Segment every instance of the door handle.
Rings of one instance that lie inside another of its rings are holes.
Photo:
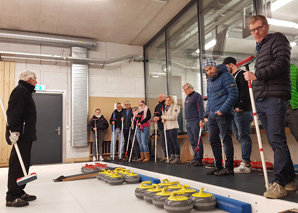
[[[61,135],[61,127],[57,127],[59,128],[55,129],[56,133],[57,131],[59,136]]]

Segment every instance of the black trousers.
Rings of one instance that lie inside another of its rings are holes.
[[[8,189],[6,199],[6,201],[12,201],[17,198],[19,198],[25,193],[24,189],[26,185],[18,186],[16,182],[17,179],[24,176],[16,151],[14,146],[13,146],[9,160],[8,182]],[[25,141],[27,142],[22,141],[18,141],[17,143],[24,163],[27,173],[28,173],[30,165],[31,156],[31,152],[32,142],[34,141]]]

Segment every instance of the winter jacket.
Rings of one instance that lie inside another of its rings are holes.
[[[290,68],[291,68],[290,71],[291,82],[292,94],[292,98],[290,102],[292,107],[292,109],[297,109],[298,107],[298,69],[293,63]]]
[[[31,142],[37,140],[36,131],[36,108],[35,103],[32,97],[32,94],[34,91],[35,86],[32,85],[24,81],[20,80],[17,85],[12,92],[9,99],[7,113],[7,125],[6,138],[8,143],[10,144],[9,135],[10,135],[9,131],[14,132],[20,132],[19,142],[22,141],[27,142],[25,141]]]
[[[217,111],[221,112],[224,115],[232,115],[232,110],[233,106],[237,100],[238,98],[238,90],[234,79],[232,75],[229,73],[226,65],[219,65],[217,66],[218,70],[218,76],[212,81],[211,82],[210,77],[207,81],[207,90],[208,100],[206,110],[205,117],[211,116],[215,116]]]
[[[110,119],[110,123],[112,126],[112,121],[115,121],[115,128],[117,128],[121,129],[122,123],[121,119],[123,110],[123,108],[119,113],[116,108],[112,114]]]
[[[253,80],[253,90],[255,99],[259,99],[271,97],[282,97],[287,100],[291,99],[291,93],[290,70],[290,45],[287,39],[283,34],[279,33],[272,34],[268,34],[266,38],[264,38],[262,42],[257,45],[257,56],[255,69],[255,73],[257,80]]]
[[[198,93],[194,91],[192,93],[188,95],[185,99],[184,108],[185,106],[185,117],[186,121],[201,120],[205,119],[204,118],[204,109],[202,96]]]
[[[122,116],[124,119],[124,129],[129,129],[131,125],[132,115],[133,117],[132,110],[132,109],[129,110],[127,114],[127,110],[125,109],[124,108],[122,112]]]
[[[157,103],[159,104],[155,107],[154,116],[154,117],[158,117],[161,119],[159,120],[158,121],[158,129],[163,130],[163,124],[161,118],[162,112],[165,107],[165,99],[164,101]]]
[[[176,129],[180,128],[179,127],[178,123],[177,118],[180,112],[180,107],[179,107],[176,105],[171,105],[168,110],[165,110],[164,115],[164,117],[163,117],[165,121],[164,126],[166,130]]]
[[[88,124],[88,130],[90,131],[94,131],[93,128],[95,128],[95,122],[96,124],[97,130],[100,131],[98,130],[103,130],[108,129],[109,125],[107,121],[102,114],[99,118],[94,115],[90,120]]]
[[[237,85],[238,91],[239,96],[238,99],[234,105],[234,108],[238,108],[243,110],[244,111],[252,111],[251,103],[250,99],[248,83],[245,79],[243,74],[244,74],[245,71],[241,70],[238,70],[237,72],[233,74],[235,80]]]

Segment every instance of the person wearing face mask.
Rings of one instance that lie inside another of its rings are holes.
[[[96,154],[98,153],[96,150],[96,146],[95,131],[97,131],[97,140],[100,158],[99,160],[102,161],[104,160],[102,156],[102,146],[104,138],[104,130],[108,129],[109,125],[107,121],[101,113],[101,111],[98,107],[95,111],[95,115],[91,118],[88,124],[88,130],[93,132],[92,133],[93,144],[92,149],[93,157],[93,161],[96,161],[97,159],[97,158]]]
[[[207,171],[207,175],[215,175],[219,176],[228,175],[234,175],[234,169],[233,165],[234,157],[234,151],[232,139],[232,133],[233,107],[238,99],[238,90],[234,78],[228,71],[228,66],[222,64],[217,66],[214,60],[210,58],[211,59],[206,59],[203,63],[203,67],[206,72],[208,77],[207,84],[207,92],[208,100],[206,108],[205,117],[205,121],[207,125],[209,133],[209,140],[213,153],[215,159],[216,167]],[[222,163],[222,155],[221,140],[223,141],[224,149],[227,160],[226,161],[225,168],[223,168]]]
[[[119,138],[119,144],[121,141],[121,132],[122,124],[121,119],[123,110],[122,105],[119,101],[116,105],[116,109],[113,112],[110,119],[110,124],[113,125],[114,125],[115,129],[112,130],[112,134],[114,134],[114,139],[115,140],[111,141],[110,152],[110,158],[107,160],[112,160],[113,158],[113,154],[115,154],[116,150],[116,146],[117,138]],[[122,159],[123,147],[125,142],[123,137],[123,140],[121,144],[118,152],[118,157],[120,161]]]
[[[150,110],[143,100],[142,99],[139,103],[139,108],[134,113],[133,121],[134,120],[135,121],[132,125],[132,129],[134,124],[138,126],[137,133],[137,138],[139,145],[140,153],[141,157],[136,161],[141,162],[139,161],[147,162],[151,159],[150,158],[148,143],[148,139],[150,135],[150,124],[151,114]]]

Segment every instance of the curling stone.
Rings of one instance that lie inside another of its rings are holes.
[[[135,189],[135,196],[140,199],[143,199],[144,192],[148,189],[153,188],[154,186],[150,184],[153,182],[149,181],[145,181],[143,182],[142,182],[140,186]]]
[[[183,196],[184,192],[180,191],[174,191],[169,198],[166,199],[164,203],[164,208],[167,212],[172,213],[187,213],[191,212],[193,208],[193,204],[191,200],[186,196]],[[180,196],[175,196],[178,195]]]
[[[181,191],[185,193],[184,196],[190,197],[191,195],[197,192],[195,189],[191,189],[189,185],[185,185],[180,189],[177,191]]]
[[[171,192],[176,191],[182,188],[183,187],[178,181],[174,181],[173,183],[172,181],[170,186],[168,186],[168,191],[173,191]]]
[[[163,179],[161,183],[160,183],[157,185],[161,188],[167,187],[171,185],[172,185],[168,179]]]
[[[106,173],[106,169],[102,169],[102,171],[97,174],[96,177],[97,179],[101,180],[102,176]]]
[[[168,187],[164,187],[163,189],[162,187],[162,191],[155,194],[152,201],[155,206],[159,208],[164,208],[164,203],[167,198],[171,196],[170,195],[173,193],[170,191],[165,191],[169,188]]]
[[[83,173],[88,172],[93,172],[100,171],[100,167],[99,169],[97,166],[90,164],[85,164],[85,166],[81,167],[81,172],[85,172]]]
[[[199,192],[200,193],[195,193],[189,198],[192,200],[194,207],[194,209],[199,210],[209,210],[214,209],[217,203],[216,199],[213,195],[209,193],[205,193],[203,192],[203,188],[201,188]]]
[[[108,178],[108,183],[111,185],[119,185],[123,183],[124,181],[123,177],[116,172],[112,175],[111,175],[109,179]]]
[[[161,187],[160,189],[158,185],[159,184],[152,184],[155,188],[148,189],[148,190],[144,192],[143,198],[146,202],[151,203],[152,203],[154,195],[157,193],[162,191]]]
[[[111,175],[113,175],[113,172],[110,170],[108,170],[104,175],[103,177],[102,175],[102,180],[106,182],[107,183]]]
[[[124,179],[126,183],[130,184],[139,183],[140,181],[140,176],[137,174],[133,174],[135,173],[131,172],[127,174],[125,174]]]

